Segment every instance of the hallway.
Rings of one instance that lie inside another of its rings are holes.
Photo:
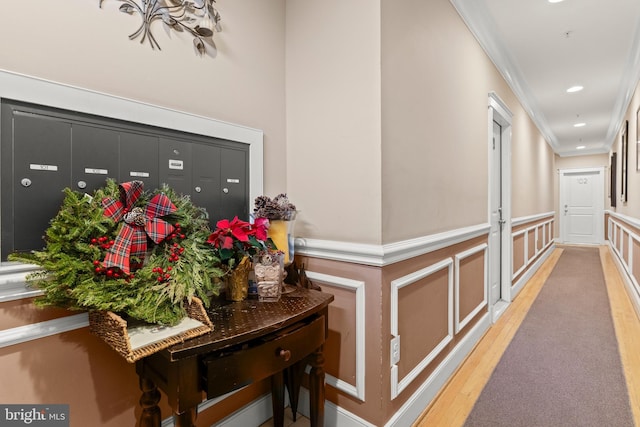
[[[485,335],[464,363],[414,425],[414,427],[425,427],[444,426],[451,427],[462,426],[497,364],[516,332],[563,251],[561,247],[556,249],[519,294],[509,308],[492,328]],[[611,310],[628,390],[631,407],[636,426],[640,425],[640,372],[637,368],[640,364],[640,343],[637,338],[640,334],[640,321],[626,292],[625,286],[607,246],[600,246],[600,257],[605,275]]]

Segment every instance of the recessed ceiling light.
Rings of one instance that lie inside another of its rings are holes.
[[[577,145],[576,150],[581,150],[586,148],[586,146],[582,145],[578,146]]]
[[[574,124],[574,127],[582,127],[586,125],[586,123],[582,122],[583,123],[578,123]]]
[[[563,1],[565,0],[548,0],[549,3],[558,3]]]
[[[567,93],[573,93],[578,92],[584,89],[584,87],[579,85],[577,85],[571,87],[566,90]]]

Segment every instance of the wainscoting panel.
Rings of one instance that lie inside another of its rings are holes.
[[[488,245],[485,243],[461,253],[455,256],[455,334],[459,333],[477,314],[487,306],[488,300]],[[466,301],[460,301],[463,293],[466,297]],[[477,277],[483,278],[478,284]]]
[[[607,236],[613,257],[623,277],[630,298],[638,315],[640,316],[640,285],[639,281],[640,271],[640,220],[612,212],[608,212],[607,219]]]
[[[340,331],[345,323],[355,324],[355,334],[340,334],[343,339],[354,340],[350,343],[340,342],[340,351],[332,351],[332,344],[329,340],[325,346],[325,355],[327,359],[340,356],[353,357],[355,366],[354,374],[349,374],[350,379],[338,378],[339,374],[331,371],[331,363],[329,359],[327,365],[326,383],[362,401],[365,399],[365,282],[311,271],[306,271],[307,277],[313,282],[321,286],[324,292],[333,293],[336,298],[329,307],[329,316],[330,330]],[[350,293],[355,297],[355,301],[341,301],[339,290]],[[340,367],[341,374],[343,372],[345,363],[341,360],[336,362]],[[356,351],[343,348],[344,344]],[[344,316],[351,317],[344,320]]]
[[[512,233],[512,239],[513,269],[513,278],[517,277],[521,273],[523,272],[526,267],[527,261],[528,235],[525,229],[517,232]]]
[[[554,222],[554,218],[544,219],[553,214],[547,214],[543,217],[537,216],[534,224],[528,224],[525,220],[521,219],[512,221],[519,226],[512,233],[513,272],[512,281],[516,279],[524,273],[540,255],[548,249],[553,243],[553,239],[552,235]]]
[[[454,332],[453,299],[453,260],[449,258],[395,280],[391,281],[391,352],[392,356],[391,377],[391,398],[395,399],[446,347],[453,339]],[[407,336],[404,332],[404,346],[400,340],[402,334],[399,319],[401,311],[404,322],[418,322],[426,320],[424,315],[434,310],[440,313],[444,310],[443,316],[439,319],[440,337],[430,337]],[[417,344],[427,345],[427,353],[418,364],[410,368],[413,363],[405,361],[400,366],[401,354],[416,355],[420,353]],[[424,298],[424,294],[433,294],[432,298]],[[444,271],[444,278],[439,273]],[[400,376],[409,369],[405,376]],[[407,291],[401,295],[403,289]],[[428,343],[425,339],[431,338]]]
[[[640,286],[637,275],[640,270],[640,234],[637,229],[623,220],[610,216],[608,220],[608,225],[610,245],[626,273],[631,281],[636,293],[640,293]]]

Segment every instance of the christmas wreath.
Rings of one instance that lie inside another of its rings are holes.
[[[44,292],[35,301],[36,305],[61,307],[77,310],[103,310],[151,323],[174,325],[187,315],[185,306],[195,295],[208,306],[210,295],[218,295],[219,279],[223,273],[219,268],[219,262],[207,241],[210,232],[206,211],[192,204],[188,197],[177,195],[168,185],[150,192],[144,190],[141,180],[120,184],[108,179],[106,186],[95,191],[92,196],[65,188],[63,204],[46,231],[44,250],[11,254],[8,259],[40,265],[42,270],[29,274],[26,281]]]

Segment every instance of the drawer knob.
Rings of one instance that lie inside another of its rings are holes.
[[[289,350],[281,349],[279,353],[279,356],[284,359],[285,363],[287,360],[288,362],[291,357],[291,353]]]

